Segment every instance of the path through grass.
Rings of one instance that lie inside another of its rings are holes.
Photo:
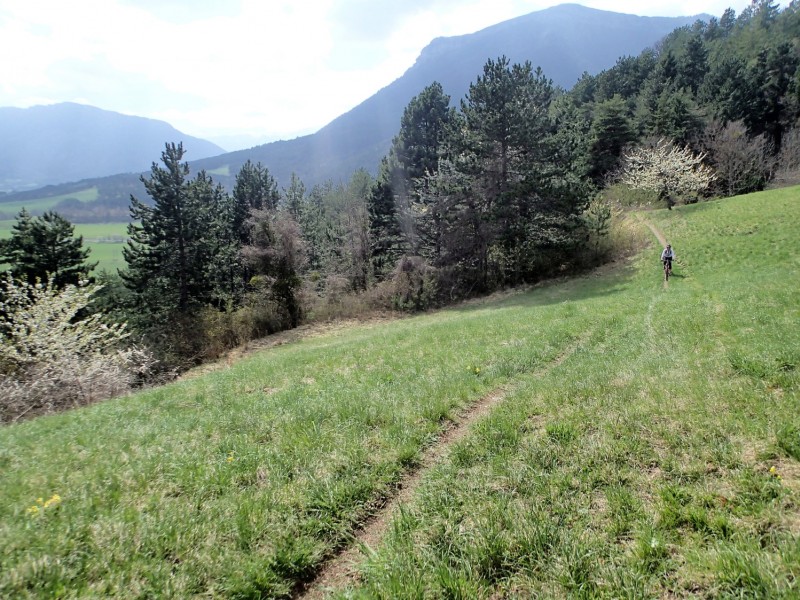
[[[139,395],[0,429],[0,597],[287,597],[301,588],[353,535],[407,474],[423,465],[426,451],[465,409],[493,390],[509,389],[502,401],[422,477],[420,486],[359,566],[360,580],[335,593],[348,597],[667,597],[672,596],[797,597],[800,574],[800,430],[797,369],[800,364],[800,273],[796,189],[648,214],[649,219],[670,238],[680,259],[668,289],[663,288],[656,244],[627,269],[546,286],[498,302],[351,330],[271,349],[216,372]]]

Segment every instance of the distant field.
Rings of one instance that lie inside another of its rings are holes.
[[[68,198],[74,198],[82,202],[89,202],[97,199],[99,193],[97,187],[92,187],[84,190],[52,197],[46,197],[22,201],[3,202],[0,195],[0,212],[7,218],[14,218],[24,206],[29,212],[36,211],[45,211],[53,208],[59,202]]]
[[[328,591],[333,598],[764,598],[800,598],[800,255],[800,187],[702,204],[641,213],[641,232],[648,220],[673,243],[677,254],[674,277],[664,284],[656,240],[628,263],[570,280],[539,285],[529,291],[391,322],[340,329],[262,351],[199,376],[96,405],[0,428],[0,598],[295,598],[344,547],[355,546],[356,576],[342,576]],[[388,519],[383,536],[354,543],[369,515]],[[384,503],[397,494],[407,494],[398,510],[383,512]],[[468,410],[488,401],[493,409],[467,419]],[[465,423],[465,436],[448,443],[447,434]],[[425,460],[439,450],[439,462]]]
[[[223,165],[223,166],[207,171],[207,174],[212,175],[223,175],[227,176],[230,175],[230,165]]]
[[[121,223],[93,224],[75,224],[75,234],[84,236],[84,246],[91,247],[90,261],[98,261],[97,270],[103,269],[114,272],[119,268],[126,266],[121,253],[127,239],[127,224]],[[0,221],[0,239],[10,236],[14,220]]]

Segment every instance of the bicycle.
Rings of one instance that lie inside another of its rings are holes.
[[[664,261],[663,259],[664,278],[665,282],[667,282],[672,272],[671,261],[672,260],[665,259]]]

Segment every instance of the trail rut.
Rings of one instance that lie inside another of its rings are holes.
[[[418,466],[399,482],[395,493],[380,510],[368,518],[361,530],[356,533],[352,542],[322,566],[315,579],[307,583],[294,594],[295,599],[318,599],[357,580],[357,568],[365,549],[373,548],[378,545],[388,529],[393,517],[401,506],[409,502],[419,487],[426,473],[446,458],[449,450],[469,433],[470,426],[490,413],[518,384],[510,383],[492,390],[462,412],[448,429],[444,431],[433,445],[428,448]],[[592,333],[587,332],[566,348],[553,360],[534,372],[534,376],[541,376],[560,365],[582,345]]]

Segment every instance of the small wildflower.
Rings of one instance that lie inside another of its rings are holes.
[[[229,463],[234,461],[234,457],[233,452],[230,452],[227,458],[227,462]]]
[[[651,549],[655,549],[658,547],[659,543],[658,539],[654,537],[652,539],[651,537],[650,545]]]
[[[39,506],[35,505],[33,505],[28,508],[26,512],[30,515],[33,516],[37,515],[40,511]]]
[[[769,471],[771,474],[775,474],[776,472],[776,468],[777,467],[773,466],[769,469]]]
[[[44,502],[43,506],[46,508],[59,504],[61,502],[61,498],[59,494],[54,494],[51,498]]]

